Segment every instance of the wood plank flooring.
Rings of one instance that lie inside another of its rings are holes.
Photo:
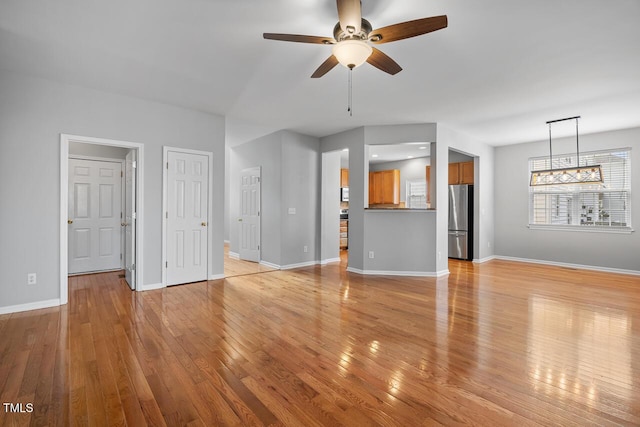
[[[377,426],[477,425],[481,426],[584,425],[640,425],[640,277],[600,273],[495,260],[481,265],[451,261],[451,276],[439,279],[360,276],[346,272],[341,264],[255,274],[140,293],[131,292],[119,272],[70,278],[68,306],[0,316],[0,402],[33,404],[33,412],[9,413],[0,406],[0,425],[228,426]]]
[[[224,274],[226,278],[237,276],[260,273],[270,271],[276,271],[277,269],[255,262],[245,261],[235,258],[229,256],[229,248],[228,244],[225,244],[224,249]]]

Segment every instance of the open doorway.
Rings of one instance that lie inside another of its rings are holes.
[[[340,228],[340,238],[339,242],[340,256],[340,261],[346,269],[348,262],[349,234],[349,153],[348,149],[343,149],[340,153],[340,208],[339,212]]]
[[[349,219],[349,151],[346,149],[322,153],[321,202],[321,264],[340,262],[346,268],[348,263],[349,231],[348,223]]]
[[[98,272],[121,269],[125,271],[125,280],[133,291],[142,283],[142,220],[143,172],[143,145],[138,143],[61,134],[60,177],[61,196],[60,201],[60,296],[62,305],[68,303],[68,275]]]
[[[474,244],[476,231],[475,222],[475,160],[472,156],[450,149],[448,153],[448,253],[449,259],[472,261],[474,257]]]

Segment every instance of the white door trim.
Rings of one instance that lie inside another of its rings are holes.
[[[136,254],[138,261],[136,271],[136,284],[143,284],[143,230],[144,216],[143,212],[144,184],[143,162],[144,158],[144,145],[140,143],[65,134],[60,134],[60,215],[59,219],[60,229],[60,305],[68,304],[68,228],[67,224],[68,206],[68,175],[69,143],[72,142],[120,147],[138,150],[137,176],[138,184],[138,192],[136,196],[138,211],[137,209],[138,220],[135,239],[137,243]]]
[[[162,177],[163,181],[162,200],[162,267],[162,288],[167,286],[166,268],[167,258],[167,217],[168,193],[168,175],[167,171],[168,155],[169,151],[190,154],[194,154],[206,156],[208,161],[208,186],[207,223],[212,224],[213,199],[212,195],[213,187],[213,152],[181,148],[177,147],[163,146]],[[211,259],[211,255],[213,252],[213,238],[212,231],[213,227],[207,226],[207,279],[212,270]]]

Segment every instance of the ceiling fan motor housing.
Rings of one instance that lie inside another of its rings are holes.
[[[339,42],[345,40],[367,40],[370,32],[372,31],[372,27],[370,23],[366,19],[362,18],[361,21],[361,30],[357,33],[350,33],[343,31],[341,27],[339,22],[335,25],[333,33],[334,35],[334,39]]]

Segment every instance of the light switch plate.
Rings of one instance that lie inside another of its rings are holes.
[[[293,215],[297,214],[296,213],[296,208],[290,208],[292,207],[288,208],[288,214]]]

